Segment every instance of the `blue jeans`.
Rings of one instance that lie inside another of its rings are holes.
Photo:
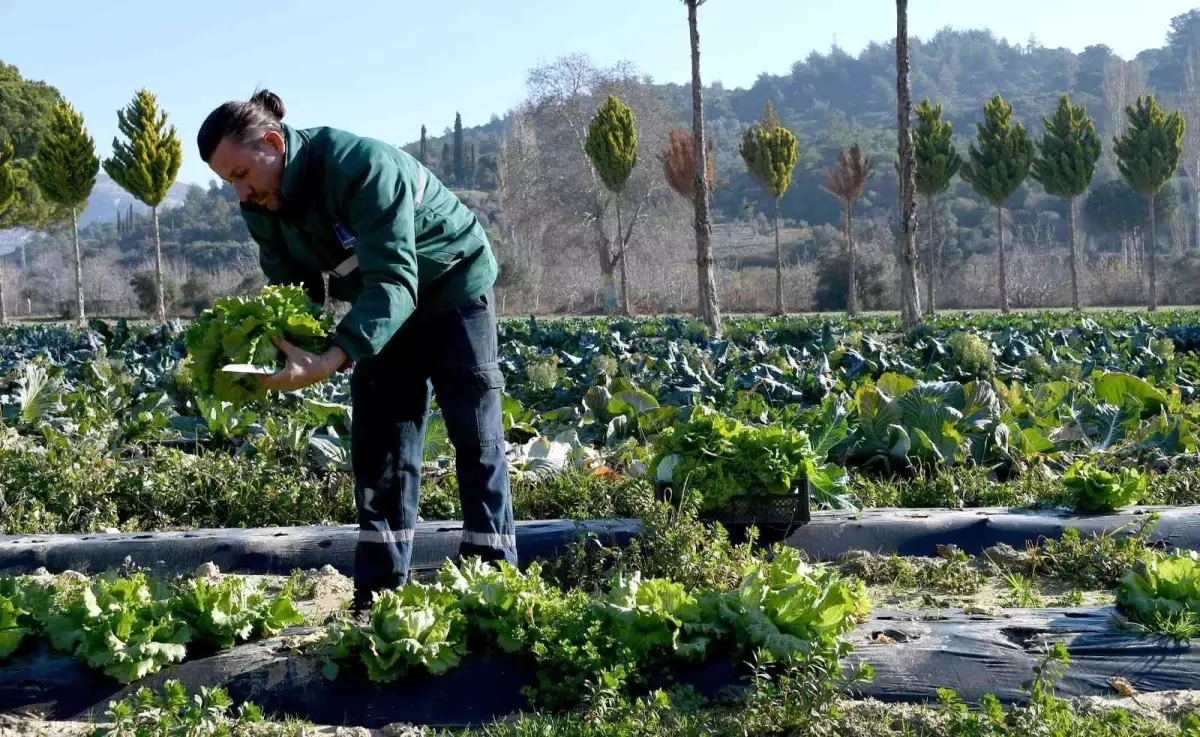
[[[379,354],[356,364],[351,380],[352,402],[351,455],[360,528],[354,566],[355,608],[369,606],[372,592],[401,586],[407,581],[419,503],[421,469],[431,393],[435,392],[456,458],[456,471],[463,514],[463,534],[458,555],[517,563],[515,529],[504,440],[501,403],[504,380],[498,365],[498,339],[492,292],[487,293],[456,307],[416,311]]]

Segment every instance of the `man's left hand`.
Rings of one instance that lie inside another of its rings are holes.
[[[293,391],[326,380],[347,362],[347,356],[343,350],[336,346],[321,354],[310,353],[290,343],[281,337],[274,337],[272,342],[288,357],[285,367],[268,376],[259,377],[260,383],[268,389],[280,391]]]

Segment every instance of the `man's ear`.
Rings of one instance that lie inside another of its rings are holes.
[[[285,154],[286,145],[284,139],[279,131],[274,130],[270,130],[263,137],[263,142],[281,155]]]

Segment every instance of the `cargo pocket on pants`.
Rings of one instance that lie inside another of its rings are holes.
[[[504,376],[497,363],[489,363],[473,369],[473,391],[478,437],[482,448],[504,448],[504,434],[502,410],[502,398],[505,385]]]

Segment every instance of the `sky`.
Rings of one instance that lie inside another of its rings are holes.
[[[117,129],[117,113],[142,86],[155,94],[183,139],[184,161],[178,180],[205,184],[215,176],[196,154],[195,133],[207,113],[227,99],[246,99],[260,86],[277,92],[288,106],[286,120],[298,126],[330,125],[401,144],[417,139],[422,123],[439,136],[460,111],[465,126],[483,124],[523,99],[527,69],[569,53],[586,53],[600,65],[626,60],[659,82],[689,82],[690,62],[686,7],[678,0],[465,0],[420,4],[409,0],[295,0],[256,4],[239,0],[125,0],[103,3],[92,0],[0,0],[0,60],[17,66],[23,77],[52,83],[80,111],[102,157],[108,155]],[[814,50],[826,52],[835,44],[854,55],[870,41],[885,42],[895,34],[895,4],[890,0],[708,0],[699,10],[703,82],[721,81],[726,88],[749,87],[761,73],[783,74]],[[1198,0],[1150,0],[1131,13],[1125,0],[1009,0],[1000,4],[965,0],[914,0],[909,7],[909,35],[926,39],[942,28],[987,28],[1013,43],[1025,43],[1034,35],[1042,46],[1080,49],[1102,42],[1126,59],[1164,43],[1170,19],[1193,8]]]

